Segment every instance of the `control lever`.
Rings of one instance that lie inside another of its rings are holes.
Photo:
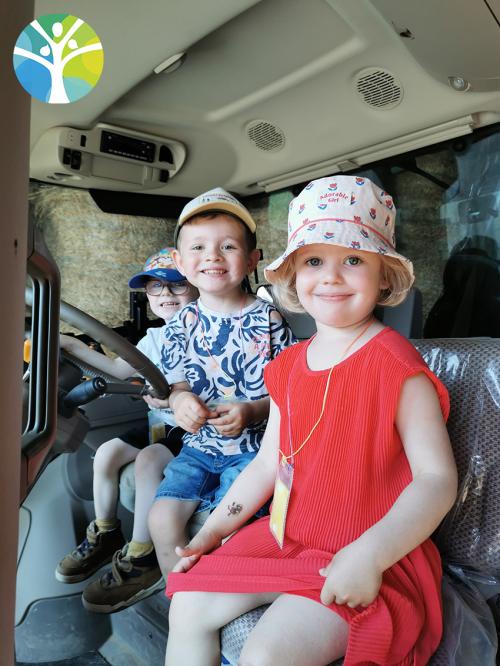
[[[69,391],[63,398],[63,403],[65,410],[73,410],[75,407],[83,405],[107,393],[118,394],[126,394],[140,396],[148,392],[144,385],[135,383],[112,383],[107,381],[102,377],[98,376],[83,382]]]

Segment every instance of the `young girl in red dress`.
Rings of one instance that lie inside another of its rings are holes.
[[[456,470],[445,425],[449,408],[447,391],[406,338],[374,319],[375,304],[395,305],[403,300],[413,281],[413,265],[394,248],[394,205],[391,197],[366,178],[339,176],[312,181],[290,205],[287,250],[265,270],[285,308],[306,311],[316,320],[317,333],[311,340],[289,347],[265,368],[265,380],[272,401],[268,424],[259,454],[239,476],[199,533],[186,547],[176,549],[180,559],[168,581],[167,594],[172,597],[166,665],[213,666],[220,664],[219,629],[234,618],[262,604],[271,604],[250,634],[242,650],[239,665],[323,666],[344,655],[346,666],[374,664],[424,666],[438,646],[442,633],[440,556],[429,537],[455,501]],[[225,538],[247,522],[274,492],[271,515],[244,526],[221,545]]]

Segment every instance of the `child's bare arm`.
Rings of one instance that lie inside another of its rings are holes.
[[[209,517],[197,535],[183,548],[177,548],[176,552],[181,558],[173,571],[187,571],[199,558],[202,554],[208,552],[219,545],[223,539],[245,523],[265,502],[272,495],[278,458],[280,418],[278,408],[271,400],[269,419],[260,450],[256,457],[239,475],[219,505]]]
[[[269,410],[269,398],[263,398],[255,401],[232,402],[216,405],[217,417],[208,419],[208,423],[216,428],[224,436],[238,436],[244,428],[251,423],[256,423],[268,418]]]
[[[337,553],[330,564],[321,574],[327,577],[321,595],[322,603],[346,603],[350,606],[367,605],[373,601],[377,594],[381,583],[382,573],[429,537],[453,504],[457,490],[457,474],[450,443],[435,390],[430,380],[423,374],[419,374],[405,381],[399,403],[396,423],[412,472],[413,480],[404,490],[387,514],[355,541]]]
[[[95,367],[103,372],[119,379],[125,379],[137,373],[136,370],[128,363],[123,359],[119,358],[113,359],[101,353],[91,349],[87,345],[77,338],[60,334],[60,347],[84,362]]]
[[[457,490],[457,472],[452,450],[436,391],[431,381],[423,374],[419,374],[406,381],[403,387],[398,409],[396,424],[412,471],[413,481],[403,492],[387,515],[374,528],[375,540],[381,564],[385,570],[431,535],[455,501]]]

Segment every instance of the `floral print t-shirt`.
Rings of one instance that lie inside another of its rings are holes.
[[[257,400],[268,396],[263,377],[264,366],[284,349],[295,341],[287,323],[273,305],[257,297],[252,304],[235,313],[221,313],[210,310],[198,300],[187,305],[168,322],[161,354],[161,366],[170,383],[187,382],[191,388],[209,407],[220,403]],[[237,436],[223,436],[213,426],[203,425],[197,433],[185,433],[183,443],[212,455],[219,453],[230,455],[258,451],[267,421],[250,424]]]

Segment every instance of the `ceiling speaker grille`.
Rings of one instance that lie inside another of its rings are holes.
[[[372,107],[387,109],[393,108],[401,102],[403,95],[403,90],[401,85],[397,79],[388,71],[377,68],[370,68],[362,71],[356,76],[356,88],[358,93],[366,104]]]
[[[255,145],[258,149],[268,152],[276,152],[282,149],[285,144],[285,136],[283,131],[275,125],[269,122],[260,120],[256,120],[249,123],[246,127],[246,132],[248,137]]]

